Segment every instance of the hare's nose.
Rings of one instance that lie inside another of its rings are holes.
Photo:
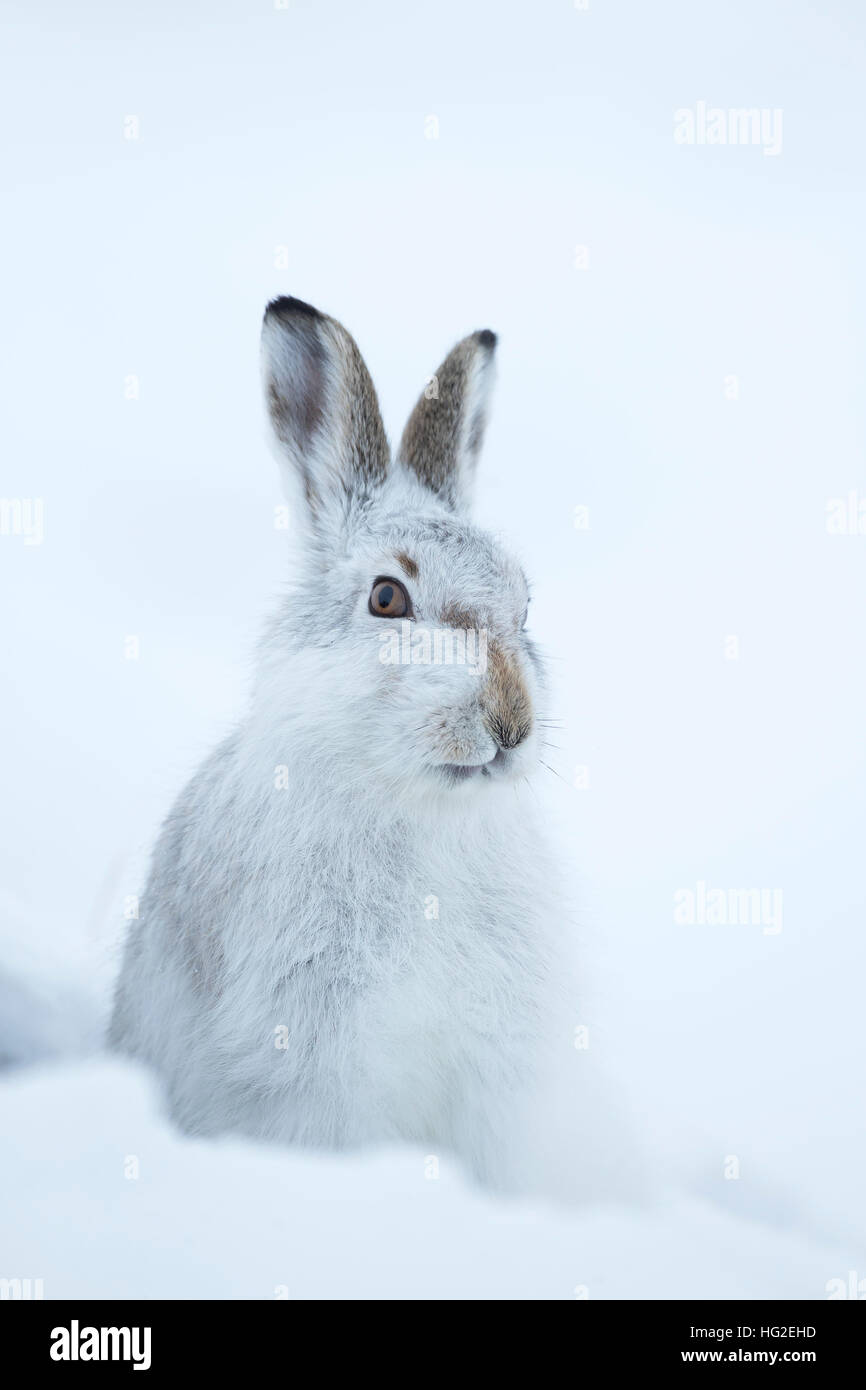
[[[485,721],[486,726],[497,744],[499,752],[511,750],[519,746],[529,735],[531,731],[531,718],[523,716],[503,718],[498,715],[488,716]]]
[[[531,701],[517,657],[491,642],[488,651],[488,670],[482,701],[485,725],[500,749],[509,750],[518,747],[531,733],[533,718]]]

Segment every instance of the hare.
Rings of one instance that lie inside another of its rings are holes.
[[[338,322],[295,298],[278,298],[265,311],[262,336],[264,390],[297,532],[290,589],[260,645],[257,680],[247,716],[205,763],[169,814],[155,850],[140,915],[126,943],[110,1032],[111,1046],[148,1062],[163,1078],[172,1114],[195,1135],[238,1131],[271,1141],[335,1148],[401,1140],[453,1151],[484,1181],[508,1182],[525,1100],[533,1095],[554,1010],[561,922],[554,859],[544,843],[530,781],[539,763],[542,670],[526,628],[528,585],[519,564],[466,517],[486,418],[496,339],[487,329],[467,336],[451,351],[417,402],[392,460],[371,378],[353,339]]]

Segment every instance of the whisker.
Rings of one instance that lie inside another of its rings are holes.
[[[539,762],[567,785],[570,785],[560,773],[549,764],[542,759],[539,759]]]

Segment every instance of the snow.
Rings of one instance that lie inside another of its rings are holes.
[[[528,1201],[498,1201],[471,1187],[444,1156],[433,1178],[429,1154],[403,1149],[346,1157],[297,1154],[239,1142],[208,1143],[180,1138],[160,1116],[154,1090],[140,1070],[118,1061],[98,1060],[15,1073],[1,1087],[3,1182],[0,1199],[4,1268],[44,1280],[44,1297],[375,1299],[524,1299],[821,1296],[826,1281],[846,1269],[844,1252],[725,1216],[708,1205],[666,1195],[644,1208],[602,1208],[582,1213]]]
[[[556,1193],[501,1198],[472,1185],[450,1154],[402,1148],[339,1155],[296,1151],[238,1140],[202,1141],[179,1135],[164,1114],[158,1087],[143,1068],[103,1054],[100,1043],[113,969],[105,942],[83,939],[62,953],[32,923],[7,933],[0,1052],[8,1064],[0,1072],[0,1274],[41,1280],[45,1298],[515,1299],[822,1298],[830,1283],[863,1266],[864,1241],[852,1238],[850,1223],[816,1220],[801,1192],[791,1198],[773,1175],[754,1173],[724,1184],[699,1171],[712,1135],[671,1131],[659,1152],[638,1150],[635,1161],[645,1177],[638,1195],[625,1175],[616,1180],[612,1196],[581,1196],[580,1182],[559,1181]],[[648,1143],[654,1128],[633,1114],[634,1134],[618,1135],[618,1143]],[[616,1171],[621,1152],[600,1155],[604,1168]]]

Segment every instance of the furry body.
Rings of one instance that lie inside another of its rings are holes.
[[[422,396],[395,461],[388,456],[372,387],[354,343],[340,326],[295,301],[278,301],[266,319],[265,381],[274,424],[307,525],[289,593],[260,645],[258,677],[247,718],[213,754],[176,803],[157,845],[139,919],[128,939],[111,1028],[112,1045],[148,1061],[164,1079],[173,1114],[192,1133],[240,1131],[273,1140],[332,1147],[400,1139],[455,1149],[485,1178],[505,1178],[511,1161],[508,1134],[533,1089],[550,1024],[556,985],[557,902],[529,779],[538,762],[537,702],[542,688],[538,663],[525,632],[526,582],[518,565],[465,518],[465,501],[482,432],[490,333],[464,340],[440,369],[441,409]],[[370,585],[392,574],[411,592],[413,634],[469,621],[485,634],[489,659],[484,671],[457,664],[389,664],[382,659],[384,636],[394,628],[369,610]]]

